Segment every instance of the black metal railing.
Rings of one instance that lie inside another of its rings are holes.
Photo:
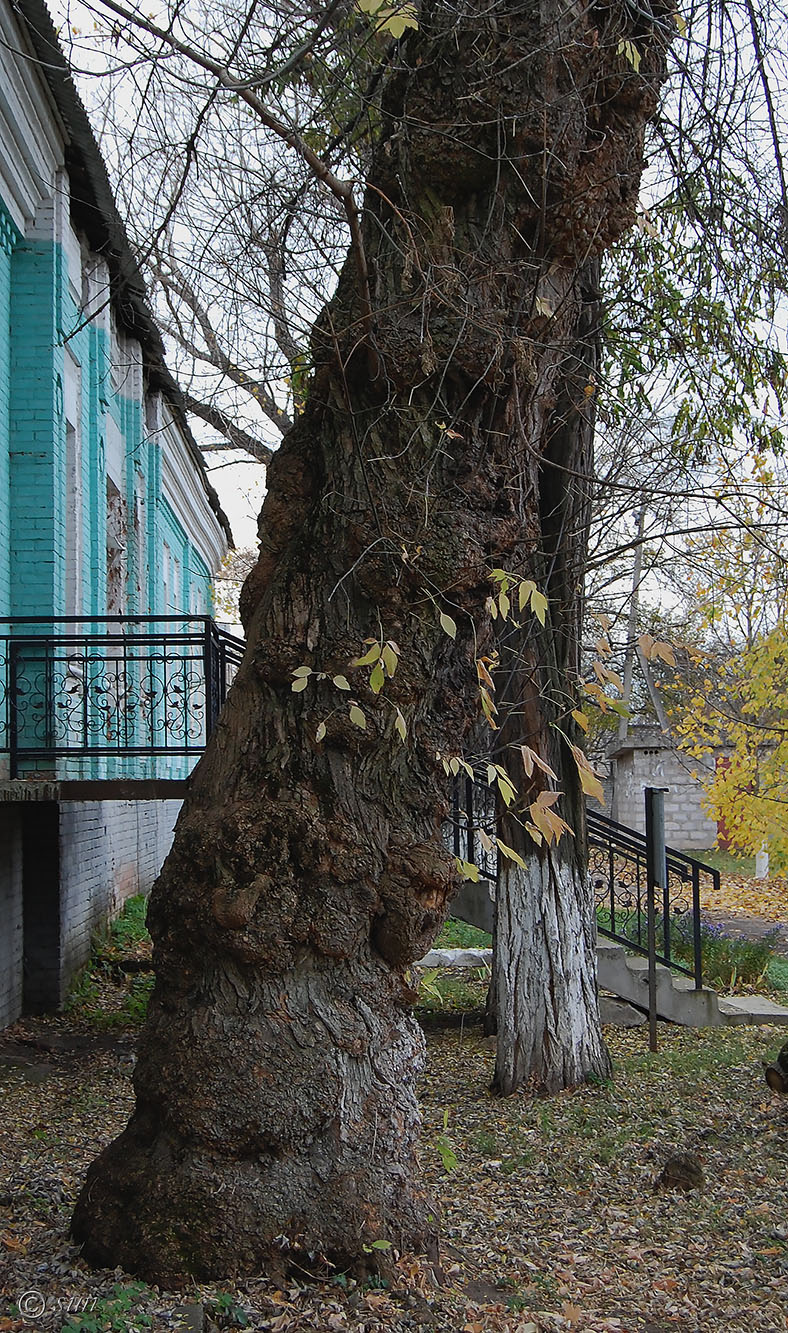
[[[589,879],[595,902],[599,934],[621,943],[632,951],[647,955],[648,842],[645,835],[588,809],[586,818]],[[712,867],[672,847],[666,847],[667,883],[657,889],[656,914],[656,960],[692,978],[696,988],[702,987],[701,883],[707,876],[718,891],[720,874]],[[447,827],[447,839],[457,857],[475,863],[484,877],[494,881],[497,877],[497,852],[486,850],[478,835],[482,829],[491,840],[496,832],[495,796],[489,787],[464,776],[454,779],[451,820]]]
[[[599,932],[639,953],[647,955],[647,913],[648,843],[645,835],[589,809],[587,816],[589,874],[596,904]],[[691,977],[698,989],[702,985],[701,881],[708,876],[715,890],[720,890],[720,871],[668,845],[666,851],[667,872],[665,885],[658,887],[656,909],[657,960]]]
[[[196,756],[204,749],[243,654],[244,641],[220,629],[209,616],[131,616],[120,617],[10,618],[0,621],[0,744],[0,752],[9,754],[10,777],[17,777],[24,766],[62,758],[85,759],[104,756]]]

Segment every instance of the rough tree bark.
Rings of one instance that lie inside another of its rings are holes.
[[[372,1242],[386,1239],[400,1249],[427,1245],[436,1230],[414,1168],[419,1116],[413,1087],[423,1052],[402,973],[430,945],[455,885],[455,870],[440,840],[448,793],[439,754],[458,754],[478,717],[475,659],[493,639],[486,602],[491,566],[530,568],[555,511],[544,476],[544,459],[563,449],[576,387],[576,343],[587,312],[587,263],[634,219],[644,131],[663,73],[663,42],[655,27],[631,9],[502,0],[428,1],[389,81],[365,201],[363,228],[372,310],[359,295],[358,256],[351,257],[313,336],[314,370],[306,410],[271,463],[259,561],[242,594],[249,649],[215,735],[193,778],[171,853],[150,901],[156,982],[135,1073],[136,1109],[127,1129],[92,1165],[72,1223],[89,1259],[164,1281],[327,1261],[344,1266],[376,1262]],[[370,691],[367,670],[348,667],[366,637],[396,642],[400,665],[379,695]],[[347,692],[313,676],[302,692],[292,693],[293,671],[302,666],[349,677],[367,726],[349,720]],[[639,68],[618,48],[624,39],[638,40]],[[439,627],[441,610],[457,623],[455,641]],[[405,744],[393,728],[396,707],[408,723]],[[559,541],[582,544],[582,533],[569,528]],[[551,658],[559,674],[567,656],[562,647]]]
[[[508,716],[500,734],[503,762],[527,805],[552,784],[537,766],[526,780],[520,748],[524,743],[560,775],[562,798],[556,809],[571,829],[555,845],[536,848],[518,809],[501,811],[501,836],[526,865],[499,855],[493,973],[488,1001],[487,1027],[498,1032],[493,1090],[506,1096],[526,1084],[545,1094],[611,1073],[611,1066],[599,1023],[595,949],[595,907],[587,873],[584,800],[577,763],[573,757],[572,682],[579,679],[583,575],[589,517],[593,451],[594,392],[600,357],[599,262],[594,260],[576,275],[579,303],[575,342],[563,355],[559,393],[541,454],[539,476],[538,536],[529,553],[532,576],[550,597],[550,622],[544,627],[534,618],[522,628],[505,651],[514,656]]]

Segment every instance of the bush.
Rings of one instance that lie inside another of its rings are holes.
[[[725,934],[721,926],[702,920],[700,935],[703,978],[705,984],[716,989],[732,992],[750,990],[763,983],[774,960],[774,948],[777,930],[755,940],[739,939]],[[694,949],[692,923],[689,918],[678,917],[671,920],[671,961],[689,969],[694,968]],[[641,922],[641,933],[638,937],[636,923],[631,924],[629,938],[643,948],[646,942],[645,923]],[[609,927],[609,911],[601,907],[597,912],[598,927],[603,930]],[[664,935],[659,923],[656,934],[656,947],[658,955],[664,952]],[[618,932],[626,938],[628,933],[626,921],[617,919]]]

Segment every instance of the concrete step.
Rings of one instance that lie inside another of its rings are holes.
[[[719,1007],[724,1016],[725,1025],[754,1024],[788,1025],[788,1008],[780,1005],[765,996],[754,995],[750,996],[731,996],[719,997]]]
[[[763,996],[720,997],[710,988],[695,989],[691,978],[673,975],[663,964],[657,964],[657,1012],[660,1019],[691,1027],[703,1027],[748,1024],[788,1025],[788,1009]],[[609,992],[620,1001],[642,1013],[648,1009],[648,963],[642,956],[629,954],[619,943],[600,939],[597,948],[598,982],[601,990]],[[478,948],[454,949],[432,949],[415,965],[420,968],[492,968],[492,949]],[[620,1012],[611,1006],[606,996],[600,996],[603,1022],[620,1021]],[[629,1016],[636,1022],[630,1009]]]
[[[726,1020],[720,1010],[716,993],[708,988],[695,989],[690,978],[676,977],[665,965],[656,964],[656,1002],[658,1016],[662,1019],[693,1027],[722,1026]],[[598,983],[604,989],[644,1010],[648,1009],[648,960],[640,955],[629,954],[623,946],[612,941],[600,940],[597,949]]]

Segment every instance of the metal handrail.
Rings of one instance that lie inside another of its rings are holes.
[[[0,635],[0,753],[9,753],[11,776],[16,777],[23,761],[110,756],[198,756],[204,748],[246,647],[243,640],[218,626],[209,615],[113,615],[0,617],[8,632]]]
[[[597,927],[600,934],[623,944],[628,950],[647,955],[647,880],[648,846],[645,834],[589,809],[586,813],[589,882],[596,905],[604,915]],[[702,876],[710,876],[715,889],[719,889],[720,875],[715,868],[673,847],[666,847],[667,880],[658,902],[657,931],[660,943],[656,960],[692,978],[696,989],[703,987],[700,891]],[[487,785],[459,777],[454,781],[451,820],[446,833],[456,856],[475,863],[486,877],[496,879],[498,870],[497,856],[476,846],[475,832],[482,827],[490,834],[495,834],[495,799]],[[687,939],[691,939],[691,965],[676,957],[676,932],[679,927],[686,928]]]

